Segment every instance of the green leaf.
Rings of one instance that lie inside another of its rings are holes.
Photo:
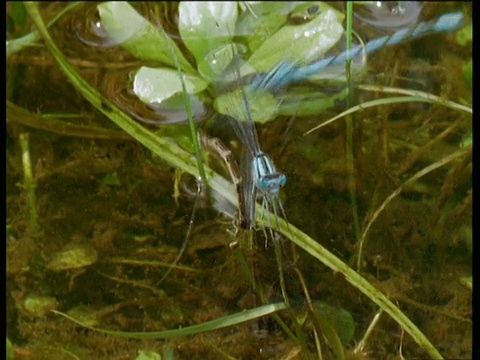
[[[238,7],[236,2],[181,2],[179,6],[179,31],[185,45],[195,57],[197,64],[201,64],[209,53],[216,52],[226,45],[230,44],[233,36],[238,12]]]
[[[134,76],[133,91],[141,101],[147,104],[156,103],[161,103],[177,94],[182,94],[182,85],[177,71],[172,69],[162,68],[141,67]],[[208,83],[199,77],[186,75],[185,78],[185,83],[189,94],[195,94],[199,93],[207,88]]]
[[[266,41],[287,21],[288,15],[294,6],[292,2],[277,2],[254,2],[249,5],[251,9],[250,10],[246,9],[239,18],[236,29],[236,35],[239,36],[242,41],[248,45],[250,51],[253,52],[262,44]],[[273,7],[276,11],[271,11]]]
[[[276,117],[280,100],[276,99],[272,94],[264,92],[256,95],[251,92],[249,88],[245,88],[245,92],[249,102],[251,110],[251,116],[253,121],[262,123],[273,120]],[[244,95],[240,88],[235,90],[235,91],[218,96],[215,100],[214,107],[219,113],[230,116],[239,121],[252,121],[247,117]]]
[[[86,328],[99,332],[115,336],[134,339],[166,339],[192,335],[204,332],[211,331],[235,325],[274,313],[281,310],[285,309],[285,304],[281,303],[275,303],[240,312],[235,314],[209,321],[196,325],[189,326],[172,330],[168,330],[157,332],[126,332],[101,329],[88,326],[76,320],[61,312],[52,310],[53,312],[66,318]]]
[[[311,6],[317,6],[316,11],[317,16],[302,24],[286,24],[274,34],[257,49],[247,62],[258,71],[262,72],[266,72],[270,70],[281,61],[287,60],[303,64],[307,64],[322,58],[326,52],[334,46],[339,41],[343,34],[343,28],[341,24],[343,20],[344,15],[328,5],[321,2],[316,2]],[[304,5],[300,8],[303,12]]]
[[[205,55],[205,58],[199,62],[197,68],[200,74],[203,78],[208,80],[212,82],[221,79],[224,71],[231,62],[233,58],[238,51],[234,50],[235,44],[226,44],[217,48]]]
[[[121,186],[121,184],[120,180],[116,171],[115,172],[107,174],[103,177],[101,181],[103,185],[110,186]]]
[[[314,302],[313,306],[316,316],[321,319],[320,324],[322,327],[328,323],[330,327],[332,327],[338,335],[343,345],[346,345],[353,339],[355,327],[355,323],[353,318],[351,314],[344,309],[334,307],[324,302]]]
[[[473,63],[471,58],[468,63],[463,67],[464,78],[466,82],[470,87],[471,89],[473,82]]]
[[[161,28],[157,28],[143,17],[130,5],[126,2],[107,2],[99,5],[98,8],[102,24],[107,33],[111,36],[128,51],[139,59],[153,61],[157,61],[161,63],[176,68],[173,53],[177,56],[181,70],[188,74],[197,74],[192,65],[188,62],[174,42]]]
[[[40,38],[40,36],[37,31],[33,31],[19,38],[7,40],[6,45],[6,49],[7,59],[12,55],[20,51],[29,46],[34,46]],[[81,4],[81,2],[71,2],[66,6],[52,18],[48,24],[48,28],[52,25],[57,21],[64,15],[69,11],[73,9],[77,6]],[[24,7],[24,3],[11,2],[13,7],[16,3],[20,5],[15,5],[17,7]]]
[[[456,33],[456,37],[457,43],[461,46],[465,46],[472,43],[473,33],[473,27],[471,19],[465,26]]]
[[[7,360],[13,360],[14,358],[14,347],[10,340],[7,337],[6,339],[6,356]]]
[[[9,14],[9,15],[13,21],[14,28],[12,32],[24,27],[26,24],[28,16],[24,5],[22,2],[10,2],[11,10]]]
[[[138,356],[134,359],[137,360],[162,360],[162,359],[161,355],[153,351],[148,351],[139,350],[138,352]]]
[[[278,113],[279,115],[294,116],[309,116],[319,114],[336,105],[338,101],[344,100],[348,94],[348,88],[346,87],[340,91],[334,94],[323,94],[309,87],[308,87],[300,92],[292,89],[285,95],[279,109]]]

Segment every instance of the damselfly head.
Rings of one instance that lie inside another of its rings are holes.
[[[273,196],[278,196],[280,190],[286,183],[286,176],[281,173],[276,173],[272,174],[266,175],[257,181],[257,186],[262,193],[268,197]]]
[[[283,173],[278,173],[272,161],[267,154],[262,152],[256,155],[253,160],[252,168],[254,172],[253,176],[254,180],[257,187],[264,195],[269,196],[275,196],[279,194],[280,188],[286,184],[286,177]]]

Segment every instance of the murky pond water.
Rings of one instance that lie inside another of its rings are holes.
[[[18,359],[156,359],[154,352],[166,359],[317,359],[320,345],[324,359],[337,359],[343,352],[348,359],[426,358],[430,355],[385,312],[372,324],[379,307],[341,274],[287,239],[280,239],[285,288],[293,309],[223,329],[164,340],[129,340],[86,329],[50,311],[58,310],[92,327],[122,331],[149,332],[180,328],[202,323],[270,303],[283,302],[282,283],[275,246],[260,228],[256,233],[254,251],[243,250],[247,265],[243,266],[234,249],[234,220],[196,197],[196,181],[125,133],[77,92],[40,39],[35,44],[13,52],[7,57],[7,336]],[[281,195],[289,222],[355,270],[403,311],[444,358],[471,359],[472,187],[471,43],[455,33],[433,35],[371,54],[361,79],[355,79],[354,104],[392,96],[412,95],[382,93],[375,85],[438,95],[438,100],[401,102],[363,108],[346,121],[344,117],[306,135],[307,131],[347,109],[346,99],[314,116],[279,116],[257,127],[261,145],[288,179]],[[85,80],[135,121],[185,150],[190,151],[189,129],[185,124],[157,126],[151,122],[176,123],[184,117],[183,111],[164,110],[141,102],[132,90],[132,71],[157,62],[139,59],[113,41],[102,27],[96,3],[86,3],[66,8],[62,2],[41,3],[40,12],[46,24],[67,9],[48,29],[57,47]],[[216,114],[212,105],[217,90],[209,91],[207,95],[199,95],[195,113],[204,134],[220,138],[240,162],[241,146],[223,116]],[[187,61],[194,64],[196,60],[179,40],[177,3],[135,3],[135,9],[174,38]],[[464,12],[467,27],[472,16],[470,3],[425,3],[420,11],[415,5],[407,9],[418,23],[452,11]],[[8,41],[20,38],[35,29],[29,15],[19,4],[8,3]],[[386,33],[368,26],[365,11],[353,24],[364,41]],[[310,6],[287,18],[298,26],[308,21],[314,9]],[[229,174],[218,155],[210,154],[209,165],[227,179]],[[184,253],[166,278],[161,280],[189,238]],[[322,96],[331,99],[339,92],[335,89]],[[253,287],[249,272],[253,272],[257,288]],[[341,11],[344,3],[332,4]]]

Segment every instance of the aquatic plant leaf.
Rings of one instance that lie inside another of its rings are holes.
[[[58,308],[58,301],[54,297],[44,296],[40,296],[30,295],[25,298],[22,305],[22,310],[29,314],[29,315],[33,317],[42,318],[46,316],[48,312]]]
[[[340,101],[344,100],[348,94],[348,88],[346,87],[334,94],[323,94],[308,87],[300,92],[289,91],[284,97],[278,111],[278,115],[295,116],[309,116],[319,114],[336,105]]]
[[[172,51],[178,59],[179,65],[183,72],[190,74],[196,74],[196,72],[190,63],[186,59],[172,39],[165,33],[163,29],[156,27],[139,14],[133,7],[126,2],[106,2],[98,5],[98,8],[102,25],[109,35],[123,47],[133,55],[142,60],[157,61],[161,63],[175,68],[175,59]]]
[[[244,43],[246,43],[249,49],[252,53],[261,45],[271,37],[288,19],[288,15],[294,6],[294,3],[290,2],[253,2],[249,4],[251,10],[245,9],[240,16],[237,22],[236,31],[236,36],[239,36]],[[276,11],[271,11],[273,7]]]
[[[245,90],[251,109],[251,116],[253,121],[262,123],[270,121],[276,117],[279,106],[280,100],[275,98],[271,93],[266,92],[254,95],[247,87]],[[222,114],[230,116],[239,121],[251,121],[247,117],[244,98],[241,89],[236,89],[235,91],[220,95],[215,99],[214,104],[215,110]]]
[[[137,360],[162,360],[162,359],[161,355],[153,351],[148,351],[138,350],[138,356],[134,359]]]
[[[23,3],[21,2],[12,2],[8,5],[10,5],[11,9],[9,13],[9,16],[13,22],[13,29],[10,30],[13,32],[25,26],[28,17],[27,12]]]
[[[61,312],[57,311],[52,311],[86,328],[99,332],[119,337],[135,339],[166,339],[192,335],[204,332],[211,331],[235,325],[274,313],[286,308],[285,303],[275,303],[244,311],[199,324],[176,329],[157,332],[125,332],[101,329],[88,326]]]
[[[198,64],[202,63],[208,54],[230,44],[233,36],[238,12],[238,7],[237,2],[181,2],[179,6],[179,31],[185,45],[194,56]],[[232,55],[229,60],[234,56]]]
[[[110,186],[114,186],[116,187],[121,186],[121,183],[117,172],[115,171],[116,172],[106,174],[101,180],[102,185]]]
[[[148,104],[155,103],[161,103],[175,95],[183,93],[182,85],[177,71],[172,69],[162,68],[141,67],[135,74],[133,85],[133,92],[139,97],[141,101]],[[184,78],[188,94],[202,92],[209,84],[199,77],[186,75]]]
[[[303,325],[307,319],[306,325],[307,330],[311,330],[314,323],[315,328],[322,336],[326,341],[330,348],[333,354],[335,359],[342,360],[346,360],[346,355],[345,348],[353,338],[355,324],[352,315],[347,311],[324,302],[319,301],[311,302],[311,310],[308,311],[308,318],[307,316],[300,318]]]
[[[43,116],[30,112],[23,108],[7,100],[7,116],[6,118],[7,122],[16,122],[37,129],[39,129],[65,136],[69,136],[104,139],[110,139],[114,138],[124,140],[129,138],[129,136],[120,130],[88,126],[69,122],[50,117],[48,119]]]
[[[6,356],[7,360],[13,360],[14,358],[14,347],[10,340],[9,340],[7,336],[6,341]]]
[[[213,50],[205,55],[204,59],[199,62],[197,69],[200,74],[203,78],[212,82],[220,79],[223,80],[224,71],[231,62],[237,52],[236,48],[236,44],[225,44]]]
[[[287,60],[302,64],[306,64],[322,58],[326,52],[334,46],[341,38],[344,30],[342,26],[344,15],[328,5],[321,2],[316,2],[313,6],[318,6],[316,12],[318,15],[303,24],[286,24],[275,33],[256,50],[249,59],[248,63],[258,71],[265,72],[271,69],[281,61]]]
[[[48,269],[56,272],[69,270],[73,270],[82,268],[87,267],[93,264],[98,260],[98,256],[97,252],[94,247],[93,247],[88,244],[72,244],[74,245],[67,246],[67,248],[55,254],[47,266]]]
[[[465,26],[456,33],[456,40],[458,44],[462,46],[466,46],[472,43],[473,33],[473,28],[472,21],[469,21]]]
[[[346,345],[353,339],[355,327],[355,323],[353,317],[347,310],[335,307],[324,302],[314,302],[312,305],[317,316],[319,317],[327,323],[328,322],[333,328],[337,334],[343,345]],[[321,320],[321,327],[323,323]]]
[[[473,80],[473,63],[471,58],[468,63],[463,67],[464,78],[468,86],[469,85],[471,89],[472,88]]]
[[[33,31],[19,38],[12,39],[6,40],[6,51],[7,59],[12,55],[22,50],[27,47],[35,45],[41,37],[37,31]],[[50,21],[47,26],[49,27],[59,20],[63,15],[77,6],[82,2],[72,2],[67,5],[53,17]],[[12,6],[19,6],[24,7],[23,3],[18,2],[11,2]],[[15,5],[20,4],[22,5]]]

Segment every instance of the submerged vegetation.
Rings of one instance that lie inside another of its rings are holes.
[[[37,359],[296,359],[471,358],[472,158],[472,112],[471,5],[467,3],[409,3],[401,20],[389,21],[382,9],[369,10],[368,5],[354,4],[355,18],[339,3],[162,3],[9,3],[7,7],[7,357]],[[228,70],[238,52],[244,60],[238,71],[249,81],[287,59],[301,66],[343,51],[345,19],[353,20],[354,42],[362,44],[381,35],[455,11],[463,12],[465,26],[455,33],[433,35],[381,51],[351,63],[352,77],[345,76],[345,68],[327,69],[315,78],[272,92],[247,92],[262,147],[289,179],[281,194],[289,220],[279,218],[273,241],[259,227],[273,225],[259,204],[254,249],[233,246],[245,240],[233,217],[238,204],[234,186],[221,156],[197,143],[196,127],[202,137],[218,137],[240,159],[239,145],[225,116],[241,119],[238,109],[244,100]],[[194,190],[200,174],[209,189],[205,192]],[[291,40],[310,31],[316,35],[298,42]]]

